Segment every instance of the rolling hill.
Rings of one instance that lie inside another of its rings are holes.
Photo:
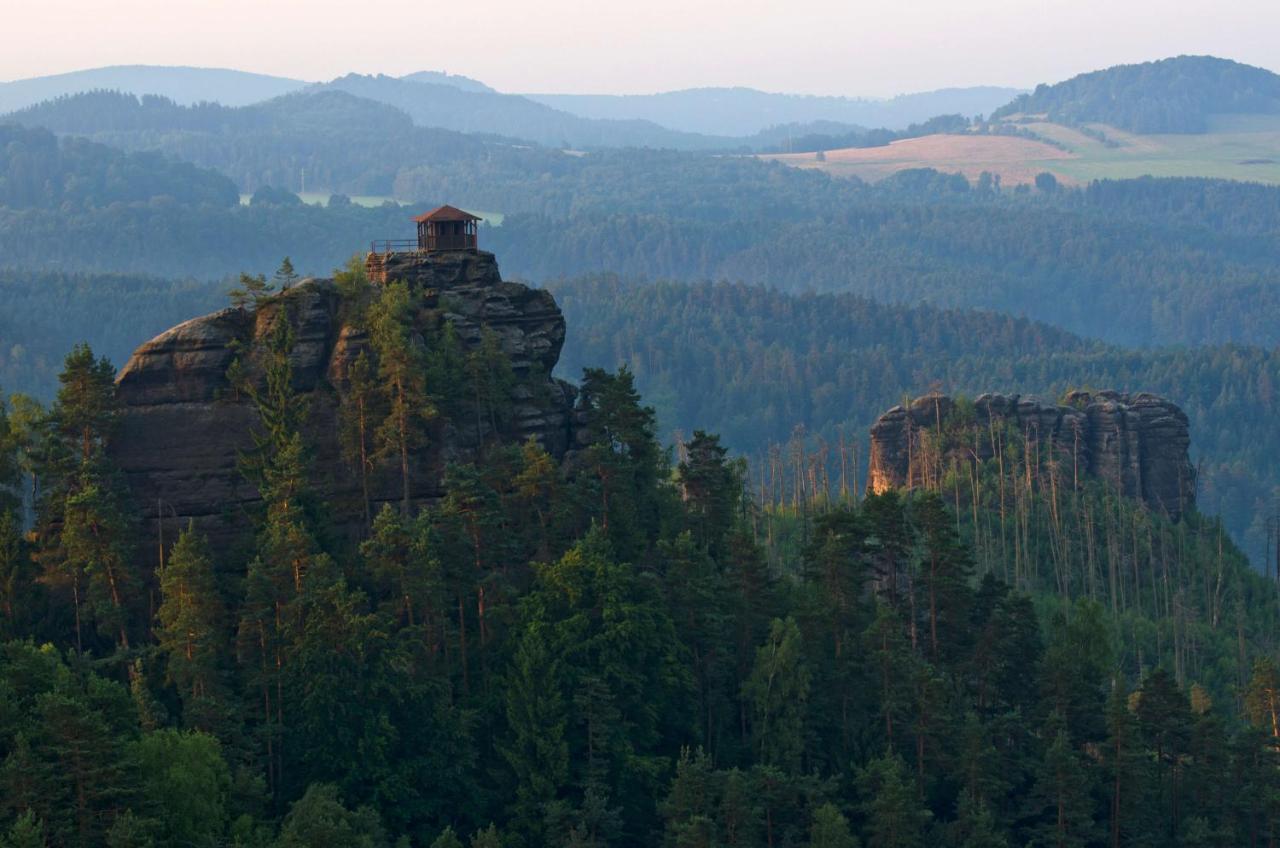
[[[17,110],[57,97],[100,89],[120,91],[139,95],[152,94],[163,96],[182,104],[213,102],[228,106],[247,105],[301,89],[309,83],[299,80],[252,73],[232,69],[167,66],[128,65],[98,68],[0,83],[0,114]]]
[[[514,158],[533,168],[560,154],[447,130],[417,126],[399,109],[340,91],[320,88],[300,91],[257,104],[234,108],[206,103],[186,107],[166,98],[99,91],[61,97],[0,118],[0,122],[47,128],[59,134],[83,137],[126,150],[157,152],[227,174],[245,194],[265,186],[366,196],[390,196],[400,170],[430,163],[444,169],[461,158],[496,165]]]
[[[549,147],[590,148],[613,147],[655,147],[689,150],[725,149],[741,145],[741,140],[672,130],[645,120],[599,120],[580,117],[518,95],[459,88],[454,85],[376,76],[349,74],[318,87],[319,90],[337,90],[392,106],[405,112],[418,124],[469,133],[485,133],[523,139]]]
[[[1003,185],[1029,185],[1040,172],[1052,173],[1061,183],[1083,184],[1093,180],[1141,177],[1208,177],[1280,184],[1280,76],[1264,69],[1207,56],[1182,56],[1140,65],[1125,65],[1084,74],[1054,85],[1042,85],[995,111],[990,122],[972,124],[967,131],[900,140],[878,147],[842,147],[816,152],[769,155],[786,164],[872,181],[914,168],[933,168],[975,180],[985,171],[1000,178]]]
[[[1209,133],[1213,116],[1227,114],[1280,114],[1280,76],[1268,70],[1210,56],[1180,56],[1148,63],[1117,66],[1080,75],[1053,85],[1039,85],[1033,92],[1020,96],[991,115],[996,120],[1021,116],[1043,116],[1051,122],[1073,126],[1100,123],[1138,134]]]
[[[823,122],[898,130],[938,115],[959,113],[968,116],[987,114],[1021,92],[1016,88],[986,87],[952,88],[879,99],[803,95],[766,92],[748,88],[699,88],[645,95],[596,95],[530,94],[526,98],[585,118],[619,120],[645,120],[682,131],[716,135],[748,136],[778,125]]]

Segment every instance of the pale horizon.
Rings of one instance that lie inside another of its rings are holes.
[[[233,69],[309,81],[326,81],[350,72],[399,76],[421,70],[438,70],[474,78],[507,93],[641,94],[692,88],[741,86],[776,92],[873,98],[974,85],[1028,88],[1101,68],[1186,54],[1209,54],[1275,70],[1272,33],[1280,30],[1280,4],[1249,0],[1225,3],[1079,0],[1070,4],[983,0],[959,4],[930,0],[866,6],[821,0],[790,8],[776,2],[711,0],[694,4],[655,0],[643,5],[546,0],[540,3],[426,4],[404,0],[368,0],[357,12],[293,0],[204,0],[182,5],[155,0],[121,0],[110,8],[110,38],[103,39],[104,13],[100,4],[74,0],[10,12],[0,62],[0,80],[11,81],[115,65],[154,65]]]

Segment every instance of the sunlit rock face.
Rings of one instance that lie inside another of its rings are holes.
[[[872,427],[868,490],[876,494],[890,489],[929,486],[936,481],[938,470],[954,460],[967,461],[998,458],[1004,437],[1010,430],[1025,441],[1031,455],[1056,456],[1061,485],[1074,486],[1087,477],[1102,480],[1126,497],[1143,500],[1150,508],[1176,519],[1195,505],[1195,472],[1189,459],[1188,417],[1173,402],[1149,393],[1101,392],[1071,392],[1061,404],[1048,404],[1030,396],[985,394],[963,407],[945,395],[929,395],[916,399],[907,407],[897,406],[882,414]]]

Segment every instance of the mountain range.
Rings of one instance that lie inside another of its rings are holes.
[[[691,89],[645,95],[528,94],[527,98],[588,119],[646,120],[674,129],[695,133],[749,136],[776,125],[813,123],[823,121],[866,127],[898,130],[941,114],[987,115],[1024,92],[1017,88],[982,86],[966,88],[951,88],[878,99],[772,93],[744,87]]]
[[[989,87],[948,89],[881,100],[769,93],[746,88],[696,89],[650,95],[523,95],[500,92],[478,80],[437,71],[422,71],[399,77],[350,74],[322,83],[223,69],[156,66],[116,66],[0,83],[0,116],[60,97],[97,90],[162,96],[182,106],[208,102],[232,107],[250,105],[300,91],[339,90],[394,107],[408,114],[418,125],[458,131],[500,135],[555,147],[587,148],[640,146],[690,150],[756,149],[808,134],[848,135],[872,126],[898,129],[939,114],[985,114],[1008,102],[1020,90]]]

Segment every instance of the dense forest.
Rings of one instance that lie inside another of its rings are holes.
[[[333,538],[312,485],[305,407],[293,386],[287,302],[256,286],[244,309],[273,302],[274,328],[243,353],[263,381],[235,384],[259,413],[242,474],[262,495],[244,550],[212,546],[190,529],[162,559],[136,551],[136,511],[110,460],[118,414],[112,364],[81,345],[66,357],[47,411],[24,400],[0,408],[0,629],[0,833],[10,846],[601,846],[743,846],[1264,845],[1278,835],[1280,673],[1272,661],[1280,599],[1273,581],[1253,572],[1216,522],[1194,514],[1175,525],[1085,480],[1071,486],[1051,457],[1000,432],[1005,465],[941,462],[951,431],[933,432],[930,484],[911,494],[755,492],[715,435],[698,430],[669,451],[628,370],[585,369],[578,394],[579,449],[559,464],[536,444],[492,441],[445,469],[446,496],[419,509],[387,506],[355,540]],[[341,399],[391,442],[436,416],[471,416],[480,349],[441,359],[435,342],[408,331],[424,306],[406,286],[372,289],[351,272],[342,281],[353,319],[368,322],[376,378]],[[24,493],[34,492],[32,533],[19,532]],[[1058,332],[1011,321],[1008,336]]]
[[[1240,345],[1131,351],[1086,340],[1049,326],[996,313],[884,304],[853,295],[792,295],[745,284],[632,283],[614,276],[590,276],[549,282],[569,325],[561,372],[571,380],[587,366],[629,366],[656,412],[663,438],[700,427],[714,429],[735,452],[758,461],[771,446],[789,442],[796,426],[832,445],[842,432],[865,449],[865,432],[878,414],[906,397],[934,388],[975,395],[984,391],[1019,391],[1054,398],[1071,388],[1086,387],[1157,391],[1176,401],[1190,416],[1194,455],[1201,469],[1199,498],[1203,510],[1220,516],[1259,566],[1270,559],[1266,542],[1280,484],[1269,458],[1280,448],[1272,422],[1280,369],[1273,350]],[[84,339],[121,364],[139,344],[180,321],[224,307],[233,281],[173,281],[143,276],[0,272],[0,387],[49,400],[65,349]]]
[[[83,137],[129,151],[150,151],[229,175],[246,194],[265,186],[301,190],[304,183],[331,191],[359,195],[386,195],[392,192],[395,175],[405,162],[431,161],[442,167],[464,160],[508,160],[527,166],[557,154],[515,147],[513,142],[414,125],[409,116],[392,107],[335,90],[284,95],[261,104],[235,108],[207,102],[184,107],[166,98],[97,91],[61,97],[12,114],[4,119],[26,126],[47,128],[59,134]]]
[[[109,147],[75,138],[59,140],[47,130],[0,124],[0,208],[31,209],[58,211],[64,207],[85,208],[160,201],[197,209],[205,205],[225,207],[238,202],[235,185],[224,176],[184,163],[174,163],[155,153],[124,153]]]
[[[1214,180],[1135,180],[1026,192],[1003,191],[992,178],[972,186],[960,177],[917,170],[871,185],[744,158],[630,150],[574,155],[441,134],[404,124],[401,155],[332,131],[301,132],[309,148],[238,140],[236,135],[177,137],[204,150],[205,163],[235,172],[246,186],[300,185],[303,167],[312,176],[343,168],[354,186],[393,185],[394,195],[422,199],[413,209],[446,201],[506,217],[481,238],[502,257],[507,273],[536,280],[610,270],[630,279],[733,280],[797,291],[850,291],[879,300],[991,309],[1039,319],[1084,336],[1127,345],[1246,343],[1273,347],[1280,338],[1271,316],[1280,306],[1272,280],[1279,259],[1280,189]],[[225,179],[209,172],[169,164],[157,174],[173,176],[179,184],[127,178],[128,191],[85,173],[64,151],[84,144],[14,128],[33,153],[6,158],[3,184],[12,196],[0,209],[0,252],[9,268],[221,278],[249,268],[267,270],[285,253],[306,273],[326,273],[371,240],[410,234],[409,211],[394,204],[367,209],[338,196],[325,208],[299,203],[290,193],[255,191],[259,203],[233,205]],[[340,116],[353,101],[340,98],[331,104]],[[299,110],[316,97],[296,97]]]
[[[658,284],[639,287],[607,275],[551,282],[571,327],[562,364],[569,375],[588,365],[628,366],[658,413],[662,433],[668,437],[701,426],[716,428],[727,444],[759,464],[771,448],[791,443],[796,427],[805,428],[810,442],[834,446],[841,438],[866,450],[865,434],[879,412],[932,388],[965,394],[1017,391],[1053,399],[1074,388],[1156,391],[1174,400],[1190,417],[1194,456],[1200,467],[1199,498],[1202,510],[1222,517],[1260,565],[1275,558],[1267,547],[1280,503],[1280,480],[1270,459],[1280,448],[1272,414],[1280,381],[1280,362],[1274,350],[1236,346],[1129,350],[1093,343],[1041,324],[993,313],[885,305],[852,295],[788,295],[754,286]],[[832,446],[827,462],[838,462]]]

